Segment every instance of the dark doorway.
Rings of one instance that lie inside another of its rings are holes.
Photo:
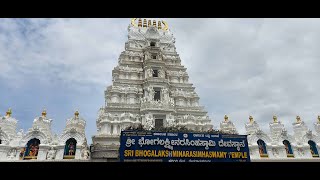
[[[163,119],[155,119],[155,129],[158,129],[163,127]]]
[[[77,141],[73,138],[71,138],[67,140],[66,143],[65,148],[64,155],[63,159],[73,159],[75,158],[76,148]]]
[[[268,157],[266,146],[265,142],[263,140],[259,139],[257,142],[259,150],[260,157]]]
[[[313,157],[319,157],[319,154],[317,149],[316,144],[314,141],[310,140],[309,139],[308,143],[310,146],[310,150]]]
[[[157,101],[155,100],[160,100],[160,90],[155,90],[154,100]]]
[[[153,73],[153,77],[158,77],[158,70],[155,70],[154,68]]]
[[[292,148],[290,142],[288,140],[284,140],[283,143],[285,146],[287,157],[294,157]]]
[[[155,42],[150,42],[150,46],[153,47],[155,47]]]
[[[21,151],[24,152],[24,156],[23,156],[24,158],[22,159],[37,159],[38,152],[39,150],[40,140],[36,138],[29,140],[25,148]]]
[[[156,56],[157,58],[156,54],[152,54],[152,59],[157,59]]]

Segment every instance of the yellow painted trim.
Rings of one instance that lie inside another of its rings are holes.
[[[264,157],[268,158],[268,154],[260,154],[260,157]]]
[[[287,154],[287,158],[288,157],[294,158],[294,155],[292,154]]]
[[[63,159],[75,159],[75,155],[65,155],[64,154]]]
[[[22,159],[37,159],[37,156],[26,156]]]

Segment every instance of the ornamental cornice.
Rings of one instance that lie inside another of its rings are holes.
[[[143,71],[143,69],[141,68],[129,67],[128,65],[126,66],[118,66],[114,69],[117,70],[119,70],[120,71],[133,73],[134,72],[138,73]]]
[[[118,109],[122,111],[125,109],[136,109],[140,107],[140,104],[133,104],[117,103],[108,103],[108,107],[107,105],[106,110],[113,109]]]
[[[143,82],[143,80],[133,79],[114,79],[113,82],[115,86],[116,84],[119,85],[128,84],[141,85]]]
[[[180,89],[176,88],[176,89],[171,91],[172,96],[186,98],[199,98],[199,97],[196,92],[192,91],[186,91],[181,88]],[[174,89],[173,87],[172,89]]]
[[[205,111],[203,106],[195,107],[193,107],[189,106],[191,107],[186,107],[176,106],[176,110],[178,111],[182,111],[187,112],[185,111],[192,112],[207,112]]]
[[[145,83],[164,83],[169,84],[169,83],[168,79],[156,77],[149,77],[145,79],[144,82]]]
[[[175,77],[189,77],[186,71],[180,71],[182,70],[176,71],[172,71],[168,70],[166,71],[168,76]]]
[[[144,54],[142,49],[137,48],[137,50],[135,51],[127,51],[129,50],[123,51],[120,55],[120,57],[124,56],[137,57],[143,57]]]
[[[169,54],[163,54],[163,59],[168,60],[181,61],[181,60],[178,54],[173,54],[175,55]]]
[[[169,69],[173,71],[181,71],[179,70],[183,71],[186,71],[186,69],[183,65],[175,63],[173,63],[166,61],[165,64],[166,62],[166,67],[169,71]]]
[[[195,86],[194,88],[192,83],[184,83],[174,82],[170,82],[171,85],[175,88],[188,88],[194,90],[195,88]]]
[[[107,88],[107,92],[109,93],[113,92],[122,93],[138,93],[142,91],[142,88],[138,87],[140,88],[133,86],[118,86],[112,85],[114,86],[110,86]]]
[[[144,65],[147,65],[145,66],[149,65],[150,67],[150,65],[155,66],[165,66],[166,62],[158,59],[153,59],[149,58],[151,59],[147,59],[144,61]]]
[[[148,101],[144,99],[142,99],[141,102],[141,111],[148,110],[158,110],[171,111],[175,111],[174,108],[175,107],[174,102],[164,101],[159,101],[161,100],[153,101],[155,100]]]

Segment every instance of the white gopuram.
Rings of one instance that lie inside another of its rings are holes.
[[[61,136],[52,133],[51,129],[52,119],[47,118],[47,112],[44,110],[40,116],[35,118],[31,128],[25,133],[21,130],[16,132],[18,122],[15,118],[11,117],[12,113],[11,108],[6,112],[6,116],[0,117],[0,161],[22,161],[26,160],[47,161],[56,161],[85,160],[89,160],[90,154],[85,135],[85,120],[79,116],[79,112],[75,111],[75,116],[67,120],[66,126]]]
[[[214,127],[203,106],[199,106],[199,97],[195,91],[195,87],[189,81],[189,77],[185,67],[181,63],[179,55],[176,51],[175,44],[175,40],[165,21],[138,20],[138,24],[136,24],[136,19],[132,19],[131,23],[128,28],[128,40],[125,44],[125,50],[120,55],[118,64],[112,72],[113,82],[105,91],[105,106],[99,110],[97,121],[97,134],[92,137],[93,144],[92,151],[92,158],[100,159],[105,158],[117,158],[120,141],[119,137],[122,130],[129,126],[136,126],[141,124],[147,129],[151,129],[178,125],[182,125],[190,129],[201,131],[208,131]]]

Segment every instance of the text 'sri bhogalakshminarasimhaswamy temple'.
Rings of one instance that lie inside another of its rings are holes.
[[[11,109],[8,110],[4,116],[0,116],[0,161],[22,161],[26,160],[45,161],[118,161],[121,131],[127,128],[141,125],[148,130],[164,127],[182,126],[194,131],[207,132],[213,128],[213,124],[204,107],[199,104],[199,97],[195,91],[195,87],[189,81],[189,77],[185,67],[181,64],[181,60],[175,48],[175,39],[166,22],[133,18],[128,27],[128,39],[125,45],[125,49],[120,55],[117,66],[112,71],[112,83],[105,91],[105,105],[99,110],[96,122],[97,132],[92,137],[92,144],[88,146],[85,131],[86,122],[77,110],[71,118],[66,120],[66,125],[62,135],[52,134],[51,127],[52,119],[48,118],[45,109],[40,116],[35,118],[31,127],[26,133],[22,130],[17,131],[17,122]],[[251,115],[245,126],[250,153],[251,161],[319,161],[320,129],[320,116],[315,120],[314,127],[315,131],[310,130],[298,115],[294,121],[293,126],[293,134],[288,134],[286,128],[274,115],[269,125],[271,133],[263,132],[260,128],[258,123]],[[238,134],[235,125],[225,116],[218,131],[231,134]]]

